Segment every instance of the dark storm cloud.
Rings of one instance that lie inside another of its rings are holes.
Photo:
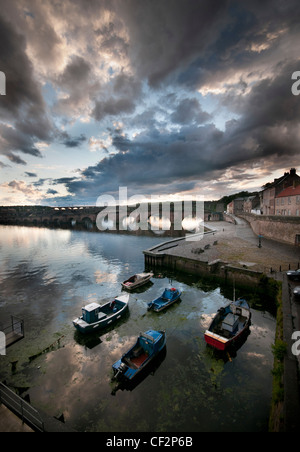
[[[69,187],[78,180],[77,179],[76,177],[61,177],[63,178],[53,179],[49,180],[52,185],[58,185],[62,184],[66,186],[67,187]]]
[[[91,64],[83,57],[76,55],[72,55],[69,62],[64,69],[62,73],[57,76],[53,81],[58,91],[67,94],[62,98],[58,99],[54,106],[53,110],[58,116],[63,115],[67,118],[67,120],[73,119],[74,114],[80,114],[84,109],[84,105],[89,101],[89,97],[95,98],[100,87],[100,83],[93,75],[93,69]]]
[[[295,67],[298,67],[300,59],[286,63],[284,62],[274,69],[274,73],[259,82],[253,87],[248,95],[230,93],[223,96],[223,104],[231,110],[243,116],[243,127],[247,127],[251,129],[258,127],[266,127],[275,126],[282,123],[289,124],[299,120],[300,116],[300,105],[299,98],[291,94],[291,88],[292,84],[291,77]]]
[[[209,179],[213,173],[216,178],[229,168],[235,168],[245,175],[244,179],[240,176],[241,180],[250,180],[253,176],[247,174],[248,169],[257,162],[267,161],[275,170],[276,162],[284,167],[299,160],[299,133],[300,103],[298,98],[291,93],[290,73],[295,63],[279,66],[277,74],[256,84],[246,97],[243,93],[227,95],[223,98],[223,102],[239,115],[239,118],[228,122],[225,130],[221,131],[211,123],[204,125],[195,125],[192,120],[195,110],[185,108],[187,101],[182,101],[172,116],[173,121],[183,124],[175,131],[160,130],[156,127],[148,128],[131,139],[121,128],[110,130],[112,143],[118,153],[103,159],[97,164],[82,171],[83,180],[67,180],[68,191],[77,194],[86,190],[95,197],[99,196],[103,190],[112,191],[120,186],[125,186],[148,193],[165,191],[166,187],[178,192],[185,182],[191,187],[195,186],[199,180]],[[187,115],[191,115],[187,125],[184,122]],[[191,103],[194,107],[198,109],[198,103]]]
[[[194,187],[196,179],[216,167],[211,161],[210,151],[221,144],[223,135],[212,125],[204,127],[182,127],[180,131],[172,134],[161,132],[155,129],[141,134],[132,139],[124,136],[119,131],[112,133],[112,140],[114,145],[119,152],[113,156],[102,159],[97,165],[86,168],[82,173],[83,179],[68,178],[65,183],[70,192],[79,195],[86,191],[96,198],[105,192],[113,192],[120,186],[126,186],[135,191],[139,189],[141,194],[165,191],[164,186],[168,186],[167,191],[172,186],[172,190],[180,189],[188,184],[189,188]],[[208,138],[210,142],[210,148],[206,147]],[[56,182],[63,183],[62,179]]]
[[[45,106],[43,98],[41,94],[39,83],[35,80],[32,65],[26,53],[26,42],[25,37],[15,31],[12,24],[0,17],[0,40],[1,70],[6,74],[6,96],[1,97],[0,108],[0,119],[5,122],[10,121],[12,125],[0,124],[0,153],[4,155],[14,163],[25,164],[24,160],[14,154],[14,152],[20,152],[39,157],[41,156],[40,151],[33,145],[36,140],[44,140],[49,139],[51,130],[51,125],[45,113]]]
[[[7,95],[1,99],[0,109],[1,117],[7,117],[8,112],[18,117],[20,113],[19,108],[23,105],[33,106],[36,104],[41,105],[43,101],[38,89],[37,84],[33,77],[33,71],[32,66],[26,54],[26,39],[15,31],[12,24],[0,17],[0,34],[1,70],[6,74],[6,89]]]
[[[25,166],[28,164],[18,156],[10,152],[6,156],[11,162],[19,165],[23,165]]]
[[[3,124],[0,124],[0,142],[2,142],[2,149],[7,152],[14,151],[20,151],[26,154],[30,154],[39,157],[41,156],[40,152],[33,144],[33,140],[31,136],[19,129],[12,128],[7,126]]]
[[[109,24],[106,24],[99,28],[95,30],[95,36],[102,38],[101,46],[102,50],[111,51],[114,56],[117,57],[128,53],[129,45],[123,38],[118,35],[118,32],[114,23],[110,22]]]
[[[83,134],[77,137],[71,137],[66,133],[64,134],[65,138],[63,142],[64,145],[69,148],[73,148],[81,146],[87,139],[87,137]]]
[[[112,98],[108,100],[103,102],[101,101],[97,101],[94,108],[93,113],[94,118],[98,121],[101,121],[104,117],[109,116],[117,116],[123,113],[132,113],[135,109],[135,103],[130,99],[122,98],[118,99]]]
[[[34,0],[5,3],[0,0],[6,19],[0,18],[0,68],[7,77],[7,96],[0,99],[0,153],[14,163],[25,164],[23,154],[41,158],[38,141],[63,144],[68,148],[80,148],[87,153],[85,144],[93,134],[94,143],[109,132],[109,139],[96,152],[107,151],[94,159],[96,163],[80,169],[78,176],[50,179],[53,185],[65,185],[71,195],[96,197],[105,191],[114,191],[122,185],[150,192],[190,190],[201,180],[220,177],[229,169],[242,171],[248,181],[251,176],[247,168],[266,164],[273,169],[299,162],[299,98],[291,94],[291,74],[300,68],[300,60],[298,55],[300,4],[297,0],[246,0],[242,2],[231,0],[154,0],[150,1],[128,0],[82,0],[58,2],[41,2]],[[51,106],[47,105],[42,96],[40,81],[49,81],[54,92]],[[214,111],[205,111],[206,92],[214,101]],[[72,137],[67,125],[78,123],[81,119],[80,130]],[[222,111],[228,119],[226,125],[218,125],[216,117]],[[99,132],[91,127],[99,125]]]
[[[40,179],[39,180],[32,183],[33,186],[38,187],[42,186],[47,182],[52,180],[49,178],[42,178]]]
[[[227,8],[228,1],[209,0],[199,1],[189,0],[185,2],[168,0],[149,2],[137,2],[133,0],[125,2],[119,1],[115,2],[115,9],[127,25],[130,39],[134,44],[129,50],[129,56],[140,77],[148,79],[150,86],[157,86],[169,76],[174,74],[193,59],[195,55],[205,51],[214,38],[214,33],[222,24]]]
[[[52,189],[48,189],[47,192],[47,194],[54,195],[58,194],[58,192],[56,190]]]
[[[91,65],[81,57],[74,55],[71,61],[66,67],[63,72],[60,76],[58,81],[60,86],[70,88],[80,89],[79,85],[87,79],[90,73],[91,69]]]
[[[275,159],[284,156],[291,156],[295,158],[295,161],[299,159],[299,144],[298,135],[300,116],[300,104],[299,99],[291,94],[291,75],[294,69],[300,62],[294,61],[278,67],[277,72],[273,77],[267,78],[256,84],[251,91],[248,96],[238,95],[232,94],[224,97],[223,102],[232,110],[240,115],[240,119],[228,125],[228,130],[233,143],[232,158],[238,160],[238,148],[234,146],[234,142],[244,140],[252,141],[252,146],[248,145],[247,149],[243,157],[246,160],[261,157],[267,157]]]
[[[297,31],[300,8],[299,2],[292,0],[285,2],[279,0],[253,1],[197,1],[189,0],[185,2],[171,0],[148,2],[138,2],[131,0],[127,2],[116,2],[116,8],[128,25],[128,30],[134,46],[130,47],[129,55],[133,65],[140,76],[148,80],[151,86],[156,87],[162,84],[177,82],[184,86],[196,89],[208,82],[219,81],[238,70],[251,72],[270,58],[271,65],[280,41],[274,38],[284,30],[289,30],[290,35]],[[259,49],[258,53],[252,50]]]
[[[187,124],[195,123],[200,124],[206,122],[213,117],[207,113],[203,111],[199,102],[197,99],[183,99],[178,106],[176,110],[171,114],[170,118],[174,123]]]
[[[97,121],[100,121],[107,116],[117,116],[126,113],[124,114],[134,113],[136,106],[136,104],[140,97],[142,91],[141,86],[141,82],[130,76],[122,72],[114,78],[112,83],[107,88],[110,97],[107,97],[107,93],[103,92],[100,98],[95,102],[95,106],[92,115]]]

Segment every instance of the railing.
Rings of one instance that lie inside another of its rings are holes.
[[[300,268],[300,264],[299,261],[297,265],[289,264],[282,264],[278,263],[276,266],[271,267],[265,267],[265,273],[284,273],[290,270],[295,270]]]
[[[15,413],[21,418],[23,423],[30,425],[35,430],[42,432],[44,431],[44,424],[38,411],[16,394],[8,388],[2,383],[0,383],[0,403],[2,403],[8,408]]]
[[[24,321],[11,316],[11,320],[9,324],[8,323],[0,327],[1,332],[5,333],[6,339],[6,347],[7,347],[13,344],[24,337]]]

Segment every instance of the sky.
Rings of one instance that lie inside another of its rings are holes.
[[[292,94],[293,73],[300,70],[300,0],[48,0],[0,0],[0,71],[5,74],[5,95],[0,95],[0,205],[96,205],[99,196],[110,195],[118,199],[119,187],[127,187],[128,197],[135,195],[163,199],[178,199],[187,196],[201,196],[207,201],[244,190],[255,191],[294,167],[300,172],[300,97]]]

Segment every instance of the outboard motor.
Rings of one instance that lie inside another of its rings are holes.
[[[114,375],[113,380],[117,379],[120,373],[121,374],[125,373],[126,369],[127,371],[127,366],[123,363],[122,362],[117,373]]]

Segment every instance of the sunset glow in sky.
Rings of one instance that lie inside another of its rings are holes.
[[[104,194],[118,195],[119,187],[128,187],[128,195],[165,196],[202,195],[208,201],[243,190],[254,191],[294,167],[300,172],[300,97],[292,94],[292,74],[300,68],[300,4],[298,0],[235,1],[230,0],[24,0],[0,0],[0,70],[6,75],[6,96],[0,96],[0,204],[95,205],[98,197]]]

